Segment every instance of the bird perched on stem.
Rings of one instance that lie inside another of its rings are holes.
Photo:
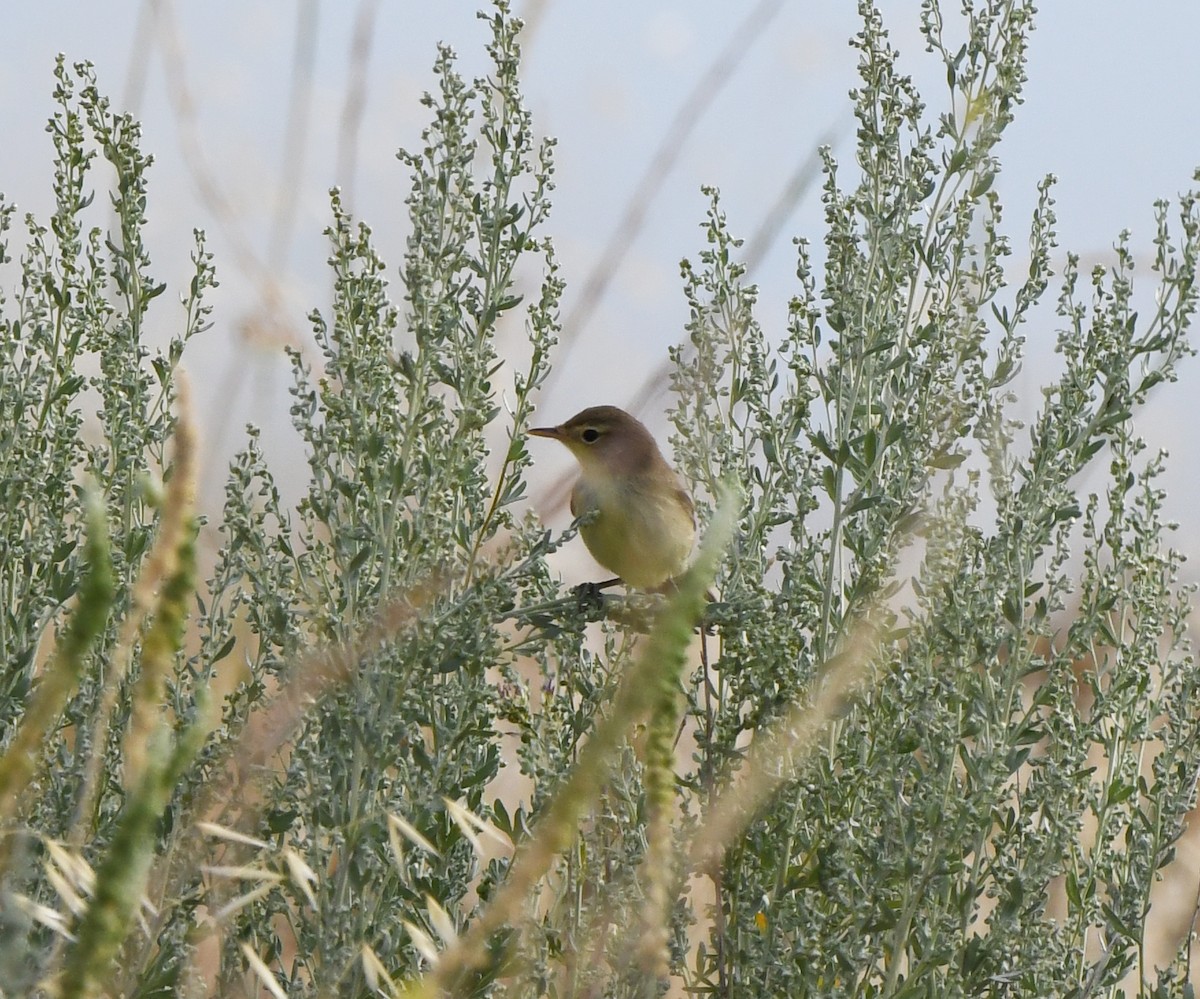
[[[528,433],[560,441],[575,455],[582,473],[573,490],[570,503],[571,514],[581,518],[594,513],[580,525],[580,534],[596,561],[619,577],[625,585],[649,590],[661,587],[684,570],[695,539],[694,504],[676,472],[665,460],[651,434],[641,422],[615,406],[599,406],[585,409],[564,423],[551,427],[532,428]]]

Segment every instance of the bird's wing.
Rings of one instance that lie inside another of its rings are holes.
[[[676,494],[682,505],[686,510],[695,527],[695,512],[694,503],[688,491],[679,485],[676,490]]]

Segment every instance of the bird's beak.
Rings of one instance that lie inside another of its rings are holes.
[[[554,439],[561,440],[563,435],[559,427],[543,427],[541,428],[531,428],[527,431],[530,435]]]

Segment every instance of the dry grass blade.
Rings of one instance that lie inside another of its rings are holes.
[[[645,719],[656,706],[659,684],[675,682],[665,677],[677,676],[696,621],[700,616],[704,594],[733,531],[737,501],[734,493],[726,492],[695,563],[664,610],[637,661],[624,673],[615,696],[611,714],[598,722],[565,782],[548,804],[530,839],[520,846],[504,882],[465,933],[442,953],[429,976],[414,987],[414,994],[434,996],[453,988],[459,974],[484,962],[490,936],[516,919],[534,886],[549,871],[556,857],[568,848],[578,833],[579,821],[594,805],[608,769],[633,725]]]
[[[258,838],[246,835],[213,822],[201,821],[196,824],[196,828],[201,832],[216,838],[243,845],[251,846],[261,850],[269,850],[271,845]]]
[[[266,964],[247,943],[241,943],[240,948],[249,966],[263,986],[277,999],[287,999],[287,993]]]
[[[796,762],[813,753],[829,724],[844,706],[847,695],[866,675],[879,641],[878,629],[865,618],[859,624],[833,668],[827,671],[809,702],[798,705],[754,741],[736,776],[715,798],[689,848],[688,865],[691,871],[711,871],[719,863],[723,853],[737,838],[775,791],[794,774]]]
[[[83,658],[105,624],[114,593],[107,527],[102,506],[97,498],[90,495],[86,502],[88,523],[87,540],[89,568],[80,588],[79,602],[65,635],[32,695],[15,734],[0,759],[0,820],[11,816],[21,791],[27,786],[36,769],[40,749],[51,726],[59,716],[82,671]],[[6,867],[8,858],[7,847],[0,849],[0,873]]]

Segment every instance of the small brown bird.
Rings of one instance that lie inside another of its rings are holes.
[[[581,475],[572,492],[570,507],[576,518],[595,510],[595,516],[579,529],[585,543],[596,561],[619,577],[627,586],[654,590],[683,572],[695,540],[694,504],[675,471],[664,459],[652,435],[641,422],[615,406],[599,406],[586,409],[559,426],[530,429],[529,434],[558,440],[571,450],[581,466]]]

